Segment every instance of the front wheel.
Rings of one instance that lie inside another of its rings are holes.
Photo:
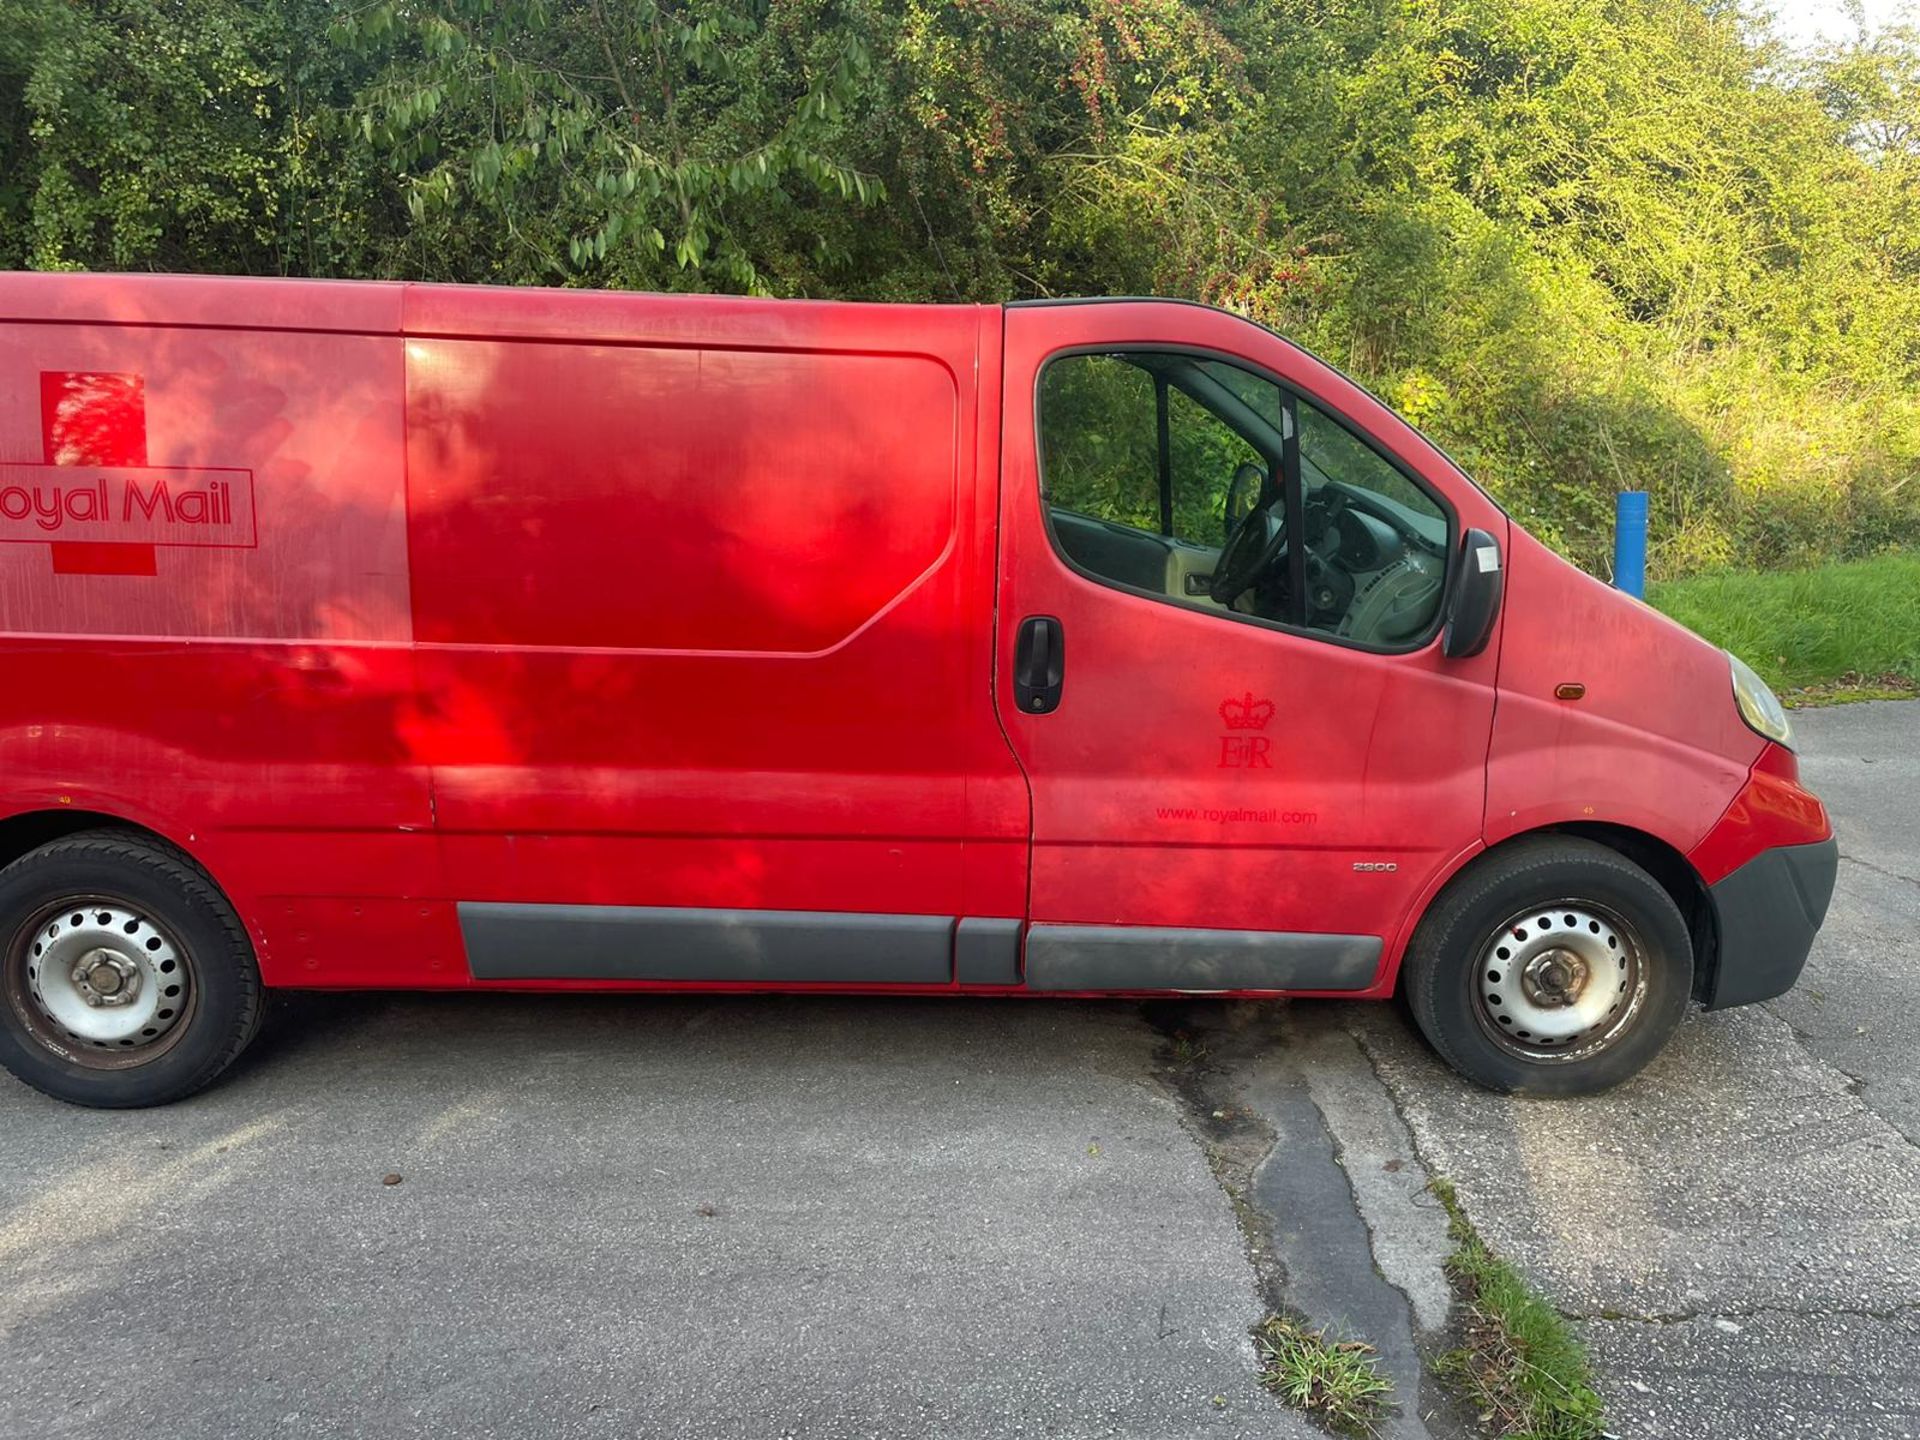
[[[240,920],[204,871],[180,853],[142,835],[100,830],[53,840],[0,871],[0,1064],[27,1084],[59,1099],[82,1105],[117,1108],[161,1104],[190,1095],[215,1079],[252,1039],[261,1015],[261,987],[254,957]]]
[[[1602,1091],[1636,1074],[1663,1048],[1682,1018],[1692,989],[1693,955],[1689,930],[1672,898],[1647,872],[1604,845],[1555,835],[1517,842],[1481,859],[1442,892],[1415,933],[1404,968],[1404,992],[1418,1024],[1438,1053],[1464,1075],[1498,1092],[1575,1095]]]

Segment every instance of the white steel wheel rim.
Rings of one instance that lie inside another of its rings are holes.
[[[1508,1051],[1536,1061],[1562,1062],[1588,1056],[1614,1043],[1629,1030],[1642,1005],[1648,984],[1648,956],[1636,930],[1617,914],[1592,902],[1561,900],[1517,912],[1496,930],[1479,952],[1476,985],[1478,1019],[1491,1038]]]
[[[16,942],[16,980],[41,1024],[33,1027],[43,1042],[85,1065],[112,1067],[142,1061],[171,1044],[193,1001],[190,968],[185,952],[168,929],[139,907],[104,896],[72,896],[42,908]]]

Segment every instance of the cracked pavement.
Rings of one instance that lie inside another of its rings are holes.
[[[1907,941],[1920,918],[1920,823],[1920,704],[1885,703],[1797,713],[1804,776],[1832,809],[1844,856],[1834,903],[1799,988],[1763,1006],[1691,1016],[1665,1054],[1642,1076],[1608,1095],[1572,1102],[1506,1099],[1471,1088],[1440,1066],[1392,1011],[1297,1005],[1295,1025],[1355,1035],[1397,1104],[1425,1163],[1451,1179],[1481,1235],[1580,1325],[1594,1361],[1612,1429],[1623,1436],[1772,1440],[1782,1437],[1920,1437],[1920,997],[1920,964]]]
[[[1832,808],[1844,853],[1835,900],[1800,987],[1768,1005],[1690,1017],[1667,1051],[1643,1076],[1607,1095],[1574,1101],[1519,1100],[1477,1090],[1437,1062],[1396,1009],[1330,1003],[1188,1008],[1182,1023],[1208,1043],[1216,1093],[1234,1094],[1277,1138],[1251,1194],[1273,1232],[1285,1270],[1284,1298],[1315,1322],[1374,1341],[1407,1404],[1385,1433],[1442,1437],[1467,1422],[1422,1384],[1420,1361],[1449,1343],[1434,1298],[1447,1243],[1425,1180],[1446,1175],[1483,1238],[1526,1275],[1586,1338],[1613,1433],[1635,1437],[1872,1440],[1920,1437],[1920,971],[1904,940],[1920,919],[1920,704],[1890,703],[1799,713],[1805,776]]]
[[[1834,907],[1801,988],[1769,1006],[1691,1018],[1648,1074],[1608,1096],[1572,1102],[1516,1101],[1470,1088],[1437,1063],[1392,1006],[1182,1004],[1176,1018],[1136,1004],[834,998],[341,996],[296,998],[226,1084],[165,1111],[86,1113],[0,1083],[0,1435],[381,1436],[1316,1436],[1257,1387],[1248,1332],[1271,1298],[1378,1345],[1405,1402],[1384,1434],[1441,1440],[1471,1431],[1424,1377],[1446,1325],[1445,1223],[1425,1181],[1446,1174],[1482,1235],[1578,1323],[1592,1350],[1613,1431],[1631,1437],[1920,1437],[1920,965],[1905,942],[1920,917],[1920,703],[1801,713],[1805,773],[1834,809],[1844,856]],[[1164,1030],[1188,1024],[1209,1044],[1204,1075],[1182,1079]],[[1236,1173],[1209,1126],[1216,1108],[1242,1115]],[[1250,1243],[1223,1178],[1266,1227]]]

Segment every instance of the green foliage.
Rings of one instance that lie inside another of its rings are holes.
[[[1652,587],[1649,598],[1656,607],[1749,663],[1777,690],[1807,692],[1788,699],[1872,698],[1913,693],[1920,678],[1920,555],[1907,553],[1801,571],[1767,574],[1727,573],[1669,582]]]
[[[1290,1405],[1312,1415],[1339,1435],[1371,1436],[1393,1395],[1391,1380],[1380,1370],[1377,1349],[1364,1341],[1331,1339],[1325,1330],[1314,1330],[1286,1316],[1270,1316],[1253,1330],[1262,1384]]]
[[[373,273],[381,177],[368,159],[345,148],[333,117],[353,93],[352,61],[326,39],[328,0],[279,0],[259,6],[228,0],[0,0],[0,265],[49,269],[149,269],[252,273]]]
[[[149,258],[166,263],[253,266],[270,247],[276,223],[275,154],[257,142],[273,81],[261,57],[270,47],[270,19],[229,4],[130,0],[86,8],[49,1],[10,7],[3,64],[19,129],[10,137],[8,260],[41,268],[75,268],[92,262],[125,267]],[[24,155],[32,175],[24,186],[17,164]]]
[[[1504,1261],[1490,1251],[1467,1219],[1450,1182],[1436,1178],[1430,1187],[1448,1214],[1453,1251],[1446,1263],[1447,1273],[1461,1301],[1465,1344],[1439,1358],[1435,1368],[1476,1410],[1488,1434],[1516,1440],[1602,1440],[1602,1404],[1592,1385],[1586,1353],[1565,1320]]]
[[[1160,293],[1228,305],[1283,330],[1354,373],[1432,434],[1542,537],[1604,574],[1615,489],[1651,490],[1655,576],[1867,556],[1920,536],[1920,35],[1894,28],[1811,56],[1791,56],[1721,0],[748,0],[0,0],[0,264],[361,275],[890,299],[998,299],[1063,293]]]
[[[713,0],[670,6],[646,0],[447,0],[424,6],[390,2],[347,14],[333,32],[379,67],[358,104],[359,135],[399,175],[415,225],[486,247],[499,278],[666,288],[691,271],[707,286],[766,291],[748,231],[749,218],[814,193],[865,204],[886,194],[879,180],[842,158],[843,124],[869,67],[864,24],[827,4],[745,5]],[[470,259],[435,246],[457,276]]]

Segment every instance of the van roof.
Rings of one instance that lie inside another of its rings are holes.
[[[763,299],[727,296],[422,283],[96,272],[0,272],[0,322],[68,322],[452,337],[547,338],[583,341],[678,343],[818,344],[821,322],[837,311],[880,322],[942,311],[950,315],[999,307]]]

